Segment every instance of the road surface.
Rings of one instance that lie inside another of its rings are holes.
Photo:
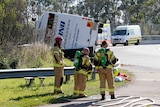
[[[118,58],[120,59],[121,63],[126,64],[136,65],[146,67],[157,69],[160,69],[160,44],[155,44],[153,45],[131,45],[127,46],[119,45],[115,47],[110,47]]]

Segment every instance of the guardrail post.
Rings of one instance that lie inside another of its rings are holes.
[[[24,77],[24,78],[26,82],[25,86],[26,85],[28,87],[30,87],[33,83],[35,79],[33,78],[35,77]]]
[[[96,78],[96,70],[95,68],[92,74],[92,80],[95,80]]]
[[[66,79],[65,82],[68,82],[70,79],[70,75],[66,75]]]

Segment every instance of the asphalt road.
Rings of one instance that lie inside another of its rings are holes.
[[[151,44],[153,45],[149,44],[151,45],[131,45],[127,46],[119,45],[115,47],[110,47],[118,58],[120,59],[121,63],[126,64],[136,65],[146,67],[157,69],[160,69],[160,44]]]

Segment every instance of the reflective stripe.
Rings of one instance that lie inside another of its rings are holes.
[[[87,75],[87,72],[85,70],[81,69],[82,70],[77,71],[77,73],[81,73],[82,74]]]
[[[79,94],[79,90],[74,90],[75,95],[76,94]]]
[[[113,68],[113,66],[111,65],[109,65],[105,68]],[[99,68],[103,68],[103,66],[99,66]]]
[[[61,88],[59,88],[55,86],[54,89],[54,90],[59,91],[61,91]]]
[[[55,63],[54,62],[53,67],[64,67],[64,65],[62,64]]]
[[[108,89],[108,92],[114,92],[115,91],[114,88],[112,89]]]
[[[100,92],[104,92],[106,89],[107,88],[100,88]]]
[[[79,94],[84,94],[84,91],[79,91]]]

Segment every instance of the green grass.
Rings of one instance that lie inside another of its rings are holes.
[[[63,88],[65,94],[63,95],[54,95],[52,94],[54,89],[53,85],[54,83],[54,77],[46,77],[45,81],[44,79],[44,85],[46,86],[40,86],[40,82],[38,78],[35,78],[34,83],[29,87],[28,88],[25,84],[25,80],[24,78],[10,79],[1,79],[0,82],[0,96],[1,94],[0,101],[0,107],[31,107],[41,105],[49,104],[53,103],[64,102],[64,99],[62,98],[73,98],[71,96],[73,92],[73,84],[74,84],[73,80],[73,76],[71,76],[70,81],[67,82],[63,84],[62,88]],[[99,94],[99,81],[98,74],[96,74],[96,79],[92,81],[90,75],[88,78],[87,85],[86,94],[90,96],[90,95]],[[128,82],[126,81],[124,82],[118,82],[115,84],[116,88],[117,88],[126,84]],[[128,72],[123,70],[122,70],[120,71],[123,72],[131,77],[133,76]]]

